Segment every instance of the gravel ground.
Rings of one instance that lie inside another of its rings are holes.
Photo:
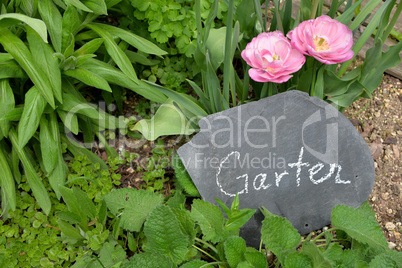
[[[382,83],[373,95],[373,99],[361,99],[348,108],[345,113],[366,141],[371,151],[375,162],[376,180],[374,188],[369,198],[369,202],[373,208],[376,214],[378,222],[381,226],[390,248],[402,251],[402,242],[401,238],[402,228],[402,186],[401,171],[400,167],[401,163],[402,123],[402,84],[400,80],[385,74]]]

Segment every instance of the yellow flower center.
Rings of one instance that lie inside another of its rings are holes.
[[[314,42],[315,47],[315,51],[319,52],[322,51],[328,51],[330,48],[328,43],[325,39],[318,36],[315,36],[313,40]]]
[[[280,56],[279,56],[275,54],[274,53],[273,59],[274,61],[279,60],[280,60]]]

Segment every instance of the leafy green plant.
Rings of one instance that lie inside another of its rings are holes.
[[[16,1],[3,1],[0,19],[0,74],[0,101],[1,105],[0,124],[0,168],[6,175],[1,181],[3,202],[12,210],[16,209],[15,181],[20,184],[22,174],[26,175],[27,180],[38,203],[46,214],[50,213],[51,202],[43,183],[35,170],[37,163],[46,176],[58,198],[62,197],[58,187],[64,184],[66,177],[66,170],[63,158],[62,143],[67,144],[67,151],[74,155],[83,154],[99,164],[102,169],[107,169],[95,155],[69,138],[73,135],[82,135],[82,140],[87,144],[92,144],[95,135],[107,146],[102,132],[107,129],[111,130],[126,128],[123,122],[89,103],[86,98],[89,88],[96,88],[111,94],[114,99],[121,102],[120,94],[122,88],[127,88],[153,101],[164,102],[166,98],[163,93],[138,80],[135,70],[126,52],[134,48],[145,53],[161,56],[167,53],[147,40],[132,33],[113,26],[95,22],[121,1],[58,1],[47,0],[30,2],[29,6]],[[118,155],[111,147],[105,147],[110,155]],[[20,172],[20,163],[24,171]]]

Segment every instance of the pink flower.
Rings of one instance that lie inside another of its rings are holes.
[[[293,48],[289,40],[279,31],[275,31],[275,32],[261,33],[251,41],[241,53],[242,58],[252,67],[249,71],[249,74],[252,79],[258,82],[269,82],[282,83],[287,81],[293,76],[291,74],[299,70],[305,62],[305,57],[300,52]]]
[[[351,59],[355,55],[351,49],[353,45],[353,33],[347,26],[325,15],[324,15],[314,19],[305,21],[287,34],[287,37],[291,39],[291,43],[296,49],[302,53],[313,57],[324,64],[333,64],[343,62]]]

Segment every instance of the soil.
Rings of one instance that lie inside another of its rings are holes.
[[[389,244],[389,247],[401,251],[402,247],[401,235],[402,231],[402,172],[400,168],[401,163],[402,125],[402,84],[400,80],[388,75],[384,75],[383,81],[379,87],[375,92],[372,99],[362,99],[354,103],[346,110],[345,114],[350,120],[366,141],[372,153],[374,159],[376,175],[376,179],[374,188],[369,198],[369,202],[375,211],[378,222],[381,226]]]
[[[402,241],[401,237],[402,229],[402,174],[400,169],[402,148],[401,149],[402,137],[402,84],[400,80],[385,74],[382,83],[374,93],[372,99],[361,99],[352,104],[344,113],[366,141],[372,153],[375,164],[376,179],[374,188],[368,200],[376,214],[377,220],[382,228],[390,248],[402,251]],[[121,150],[137,153],[141,156],[128,166],[121,167],[118,171],[122,174],[121,187],[138,188],[144,185],[142,172],[136,171],[136,167],[141,166],[145,167],[155,144],[152,142],[124,137],[116,146],[120,152]],[[134,109],[140,100],[133,96],[129,96],[125,104],[125,117],[133,116]],[[164,143],[168,150],[172,148],[177,149],[184,141],[177,142],[176,137],[163,137]],[[174,186],[172,178],[165,183],[164,193],[167,197]],[[165,176],[173,178],[173,169],[169,166],[166,170]]]

